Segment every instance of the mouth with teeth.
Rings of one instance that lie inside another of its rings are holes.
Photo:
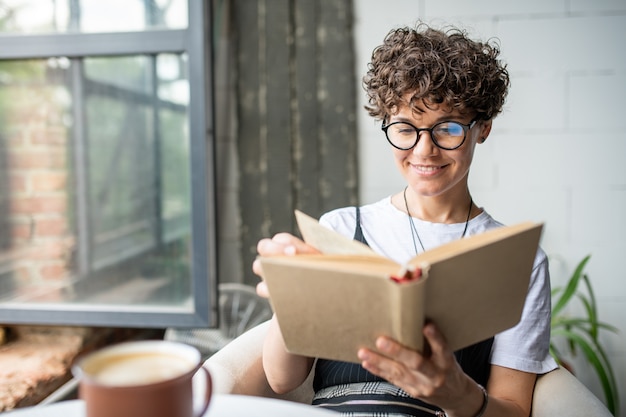
[[[415,171],[421,175],[434,175],[443,170],[446,166],[446,165],[437,166],[433,165],[415,165],[411,165]]]

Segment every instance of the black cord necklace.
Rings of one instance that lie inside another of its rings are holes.
[[[413,219],[409,210],[406,193],[408,186],[404,190],[403,195],[405,206],[408,216],[411,232],[414,247],[416,255],[418,252],[416,238],[416,236],[418,241],[423,252],[425,252],[425,249],[413,220]],[[460,238],[464,237],[467,231],[471,213],[473,204],[473,200],[470,195],[470,202],[466,220],[464,229],[462,234]]]

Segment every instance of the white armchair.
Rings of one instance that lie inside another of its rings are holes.
[[[213,377],[214,393],[249,395],[278,398],[310,404],[313,396],[312,375],[297,389],[285,395],[276,395],[268,385],[262,366],[262,347],[268,324],[265,322],[251,329],[234,340],[208,359],[206,363]],[[569,372],[561,368],[539,377],[535,387],[531,417],[606,417],[611,417],[610,413],[603,403]]]

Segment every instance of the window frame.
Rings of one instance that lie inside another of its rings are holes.
[[[0,304],[0,322],[10,324],[84,325],[127,327],[215,327],[217,320],[217,269],[215,139],[214,135],[213,110],[211,9],[209,1],[188,0],[188,28],[182,29],[111,33],[57,33],[41,35],[15,34],[0,34],[0,60],[42,59],[54,57],[81,58],[168,53],[186,53],[188,57],[190,94],[189,107],[190,170],[192,249],[192,311],[182,311],[176,308],[139,306],[91,306],[66,303],[57,304],[8,302]],[[82,106],[74,106],[73,115],[75,122],[71,139],[79,149],[83,140]],[[85,199],[85,178],[78,173],[76,177],[79,199]],[[79,219],[79,233],[85,232],[87,219]],[[73,95],[81,95],[81,86],[73,85]],[[73,71],[80,71],[80,66],[73,65]]]

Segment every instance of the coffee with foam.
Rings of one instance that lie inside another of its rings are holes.
[[[126,353],[120,352],[117,354],[113,354],[101,357],[86,366],[85,370],[95,382],[105,385],[118,386],[141,385],[155,383],[175,378],[189,372],[194,368],[194,364],[185,358],[171,354],[150,352],[140,352]]]

